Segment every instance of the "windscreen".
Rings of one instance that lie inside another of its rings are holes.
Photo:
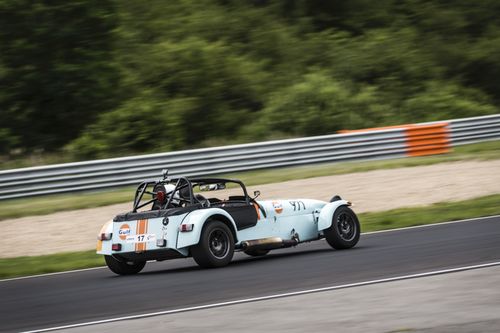
[[[245,195],[242,187],[238,183],[228,182],[223,183],[219,182],[214,182],[212,183],[207,183],[197,184],[193,189],[195,194],[200,195],[212,202],[225,201],[246,201]]]

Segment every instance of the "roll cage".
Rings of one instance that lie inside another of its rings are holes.
[[[195,186],[215,184],[225,184],[230,183],[239,185],[243,191],[243,198],[246,203],[250,204],[252,200],[249,196],[246,187],[240,180],[223,178],[198,178],[178,177],[176,178],[168,178],[161,180],[151,180],[140,183],[135,192],[133,208],[132,212],[136,213],[138,209],[142,208],[159,200],[158,190],[157,189],[169,184],[176,186],[173,189],[164,193],[167,200],[159,204],[158,209],[166,209],[172,206],[173,201],[178,201],[182,204],[183,203],[187,206],[191,206],[199,204],[203,204],[192,191]],[[153,198],[141,203],[141,202],[145,194],[151,195]],[[177,193],[182,193],[183,195],[174,196]],[[147,189],[152,186],[151,190]]]

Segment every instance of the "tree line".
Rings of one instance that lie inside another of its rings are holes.
[[[36,151],[58,153],[77,160],[293,137],[334,133],[339,130],[446,119],[497,113],[500,99],[500,2],[496,1],[358,0],[343,1],[299,0],[175,0],[163,1],[97,0],[51,1],[0,0],[0,153],[6,156],[29,154]]]

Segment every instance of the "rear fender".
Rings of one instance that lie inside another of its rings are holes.
[[[98,239],[97,241],[96,252],[99,254],[107,254],[111,253],[111,245],[112,241],[110,240],[103,241]],[[114,221],[110,220],[104,224],[99,232],[98,236],[104,233],[111,234],[113,230],[113,222]]]
[[[321,210],[318,221],[318,231],[320,231],[329,228],[332,224],[333,219],[333,215],[334,215],[336,210],[341,206],[349,206],[351,205],[348,201],[344,200],[336,200],[336,201],[326,204]]]
[[[177,246],[178,249],[198,244],[200,239],[202,230],[205,223],[211,219],[216,219],[227,224],[233,233],[234,238],[237,243],[236,225],[230,214],[219,208],[211,208],[207,209],[203,209],[191,212],[184,220],[181,224],[193,224],[193,231],[185,232],[178,231]]]

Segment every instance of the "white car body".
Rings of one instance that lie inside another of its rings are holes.
[[[231,197],[239,200],[222,201],[218,199],[204,199],[205,205],[193,199],[194,195],[191,190],[191,205],[166,209],[148,210],[142,212],[134,211],[118,215],[103,226],[98,236],[97,253],[126,262],[144,262],[148,260],[163,260],[192,256],[191,249],[200,243],[205,225],[211,221],[220,221],[228,227],[232,234],[234,250],[247,250],[252,248],[268,250],[283,247],[294,246],[302,242],[314,241],[325,237],[324,231],[332,228],[332,222],[336,211],[341,207],[350,207],[351,203],[337,196],[330,202],[308,199],[284,199],[257,201],[249,197],[243,184],[237,181],[242,186],[244,195]],[[208,179],[212,182],[230,182],[235,180],[219,179]],[[356,244],[359,237],[359,224],[356,218],[357,228]],[[192,182],[199,184],[206,184],[198,179]],[[153,194],[153,204],[158,191]],[[135,202],[137,207],[140,199]],[[185,188],[192,188],[191,184]],[[136,193],[140,192],[140,186]]]

